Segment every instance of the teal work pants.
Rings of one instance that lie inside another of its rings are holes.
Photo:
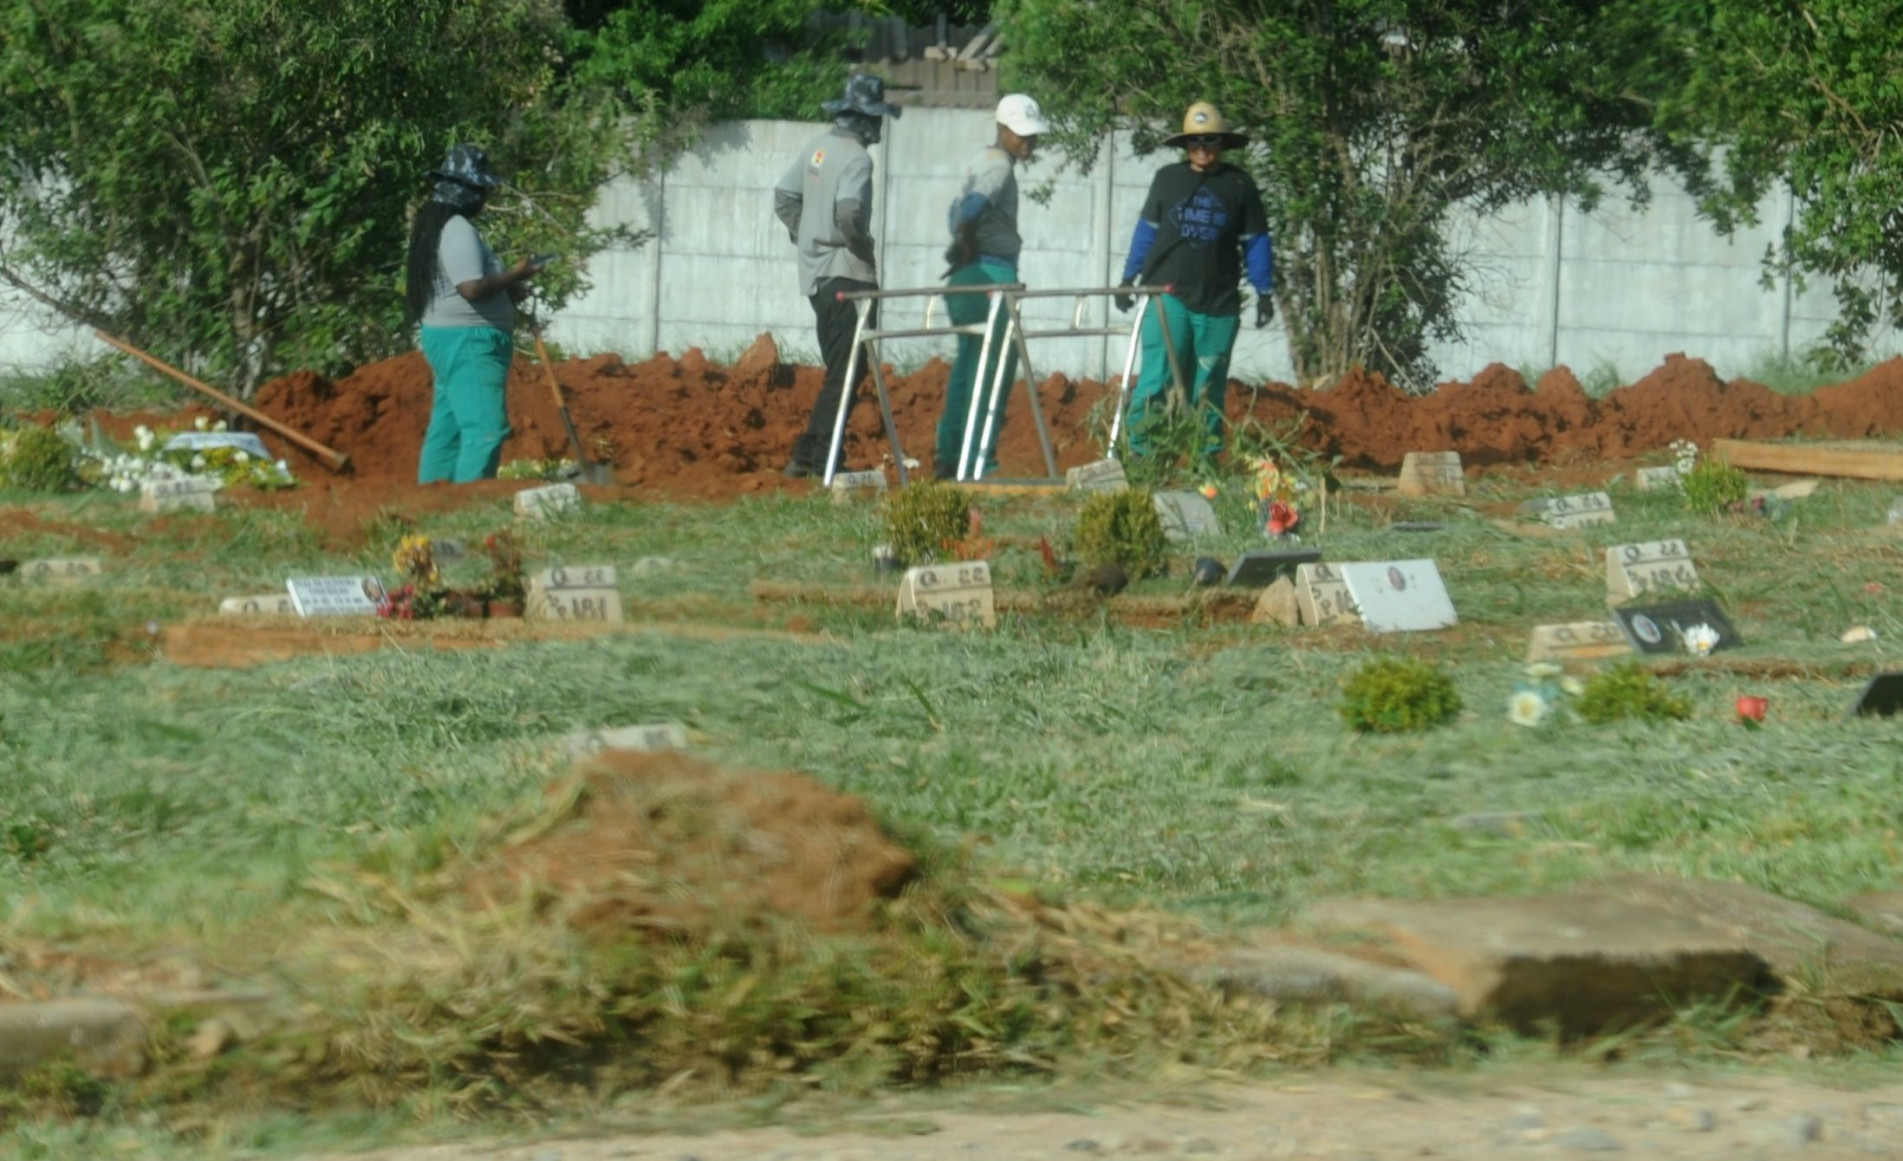
[[[998,402],[998,423],[993,432],[993,452],[987,459],[984,475],[991,476],[999,469],[994,447],[1000,442],[1003,417],[1017,365],[1015,348],[1006,349],[1004,320],[1001,316],[988,355],[981,335],[960,335],[948,385],[944,411],[937,426],[934,459],[935,473],[955,477],[963,445],[980,358],[984,360],[987,392],[1002,354],[1005,360],[1005,383]],[[950,286],[992,285],[1016,283],[1018,274],[1012,265],[982,259],[953,271],[947,281]],[[946,296],[947,313],[954,325],[984,324],[990,309],[990,295],[973,293]],[[973,458],[983,433],[985,412],[981,406],[977,427],[971,433]]]
[[[489,326],[420,328],[419,344],[432,371],[434,383],[431,414],[421,451],[418,472],[419,483],[450,481],[458,484],[496,476],[503,443],[510,433],[506,415],[506,378],[514,354],[511,334]]]
[[[1174,383],[1169,354],[1171,346],[1183,378],[1190,412],[1200,415],[1205,432],[1203,456],[1219,454],[1224,444],[1224,409],[1229,363],[1240,325],[1239,315],[1204,315],[1191,310],[1172,295],[1158,295],[1146,304],[1141,333],[1142,367],[1132,394],[1127,421],[1130,451],[1139,456],[1150,451],[1147,427]],[[1167,324],[1170,341],[1166,346],[1162,327]],[[1164,320],[1158,319],[1159,306]]]

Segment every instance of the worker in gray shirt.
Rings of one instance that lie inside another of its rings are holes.
[[[825,102],[822,107],[833,119],[833,127],[810,143],[775,188],[775,212],[798,248],[798,267],[802,288],[814,309],[825,375],[805,432],[797,439],[784,473],[791,479],[826,474],[828,455],[857,323],[855,304],[837,300],[840,292],[877,289],[874,244],[870,231],[873,168],[867,147],[879,141],[883,116],[898,117],[902,110],[885,102],[884,80],[869,74],[855,74],[847,80],[843,97]]]
[[[946,253],[948,286],[1000,285],[1019,282],[1018,264],[1022,243],[1017,224],[1018,196],[1014,164],[1031,159],[1039,136],[1050,128],[1035,100],[1026,94],[1008,94],[998,102],[995,119],[997,127],[994,143],[979,151],[968,166],[963,186],[951,205],[947,219],[953,243]],[[976,382],[981,359],[988,380],[999,371],[999,358],[1005,360],[998,410],[1001,424],[1005,400],[1016,369],[1015,352],[1006,351],[1000,326],[987,352],[981,335],[960,334],[944,407],[937,429],[933,468],[935,479],[977,478],[978,443],[984,427],[982,408],[977,429],[966,435],[974,389],[983,397],[988,386]],[[945,295],[948,315],[955,325],[983,324],[988,317],[989,295],[975,293]],[[994,475],[998,467],[995,454],[997,431],[982,474]],[[961,463],[968,442],[970,461]]]

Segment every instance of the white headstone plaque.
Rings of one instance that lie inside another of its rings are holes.
[[[1637,472],[1637,484],[1640,490],[1678,489],[1682,484],[1682,475],[1674,464],[1639,468]]]
[[[923,618],[941,621],[947,627],[965,629],[978,625],[993,629],[997,622],[992,579],[988,561],[942,563],[909,569],[900,580],[896,612],[899,619]]]
[[[296,614],[305,618],[324,616],[374,616],[384,595],[384,589],[380,581],[371,576],[348,576],[344,577],[300,577],[287,580],[287,591]]]
[[[1303,622],[1307,626],[1318,627],[1354,621],[1357,610],[1337,566],[1318,562],[1301,564],[1296,567],[1295,580],[1297,606]]]
[[[22,561],[17,570],[17,574],[25,583],[61,584],[76,583],[102,574],[103,570],[97,557],[79,558],[51,558]]]
[[[615,728],[605,728],[571,733],[564,738],[565,750],[572,761],[608,751],[652,752],[687,749],[688,744],[687,731],[681,723],[665,723]]]
[[[219,612],[223,615],[249,616],[254,615],[298,615],[295,606],[287,592],[252,596],[229,597],[220,602]]]
[[[1520,506],[1521,512],[1541,519],[1554,528],[1571,529],[1593,524],[1614,522],[1616,518],[1609,496],[1603,491],[1529,501]]]
[[[1106,459],[1069,469],[1066,474],[1066,487],[1071,490],[1098,492],[1110,492],[1121,491],[1128,487],[1126,474],[1120,462],[1114,459]]]
[[[531,620],[561,621],[589,623],[621,623],[626,620],[619,590],[612,588],[545,588],[532,581],[527,587],[524,617]]]
[[[209,513],[216,510],[216,494],[222,485],[216,480],[204,477],[188,477],[179,479],[148,481],[141,485],[140,509],[145,512],[159,514],[185,511]]]
[[[1434,631],[1456,625],[1457,615],[1433,559],[1388,562],[1359,562],[1337,566],[1367,630],[1374,633]]]
[[[1466,494],[1463,470],[1459,453],[1452,451],[1438,452],[1410,452],[1405,455],[1398,483],[1399,494],[1410,496],[1446,495],[1462,496]]]
[[[546,520],[579,512],[581,507],[581,494],[575,485],[568,483],[557,483],[517,492],[514,499],[514,510],[517,517],[535,520]]]
[[[1699,589],[1700,581],[1688,547],[1683,540],[1673,540],[1613,546],[1606,549],[1607,604],[1612,606],[1634,598],[1658,596],[1675,592],[1690,592]]]
[[[613,565],[565,565],[549,567],[531,575],[528,582],[545,590],[586,588],[615,588],[618,583],[617,571]]]
[[[867,470],[855,472],[842,472],[835,474],[831,486],[831,493],[835,503],[845,503],[856,495],[864,493],[881,493],[887,490],[888,483],[884,470]]]
[[[1613,621],[1588,621],[1572,623],[1535,626],[1530,640],[1527,658],[1528,663],[1571,660],[1596,660],[1627,655],[1631,652],[1631,647],[1620,627]]]
[[[1213,507],[1205,497],[1195,492],[1171,491],[1155,493],[1153,501],[1166,536],[1173,541],[1188,541],[1222,535],[1222,529]]]

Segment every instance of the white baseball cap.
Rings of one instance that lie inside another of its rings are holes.
[[[1049,131],[1049,124],[1044,118],[1037,102],[1027,94],[1008,94],[999,101],[996,113],[996,121],[1021,137],[1037,136]]]

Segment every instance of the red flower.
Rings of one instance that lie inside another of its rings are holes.
[[[1736,698],[1736,709],[1741,722],[1750,725],[1755,725],[1764,721],[1768,710],[1768,698],[1746,695]]]
[[[1281,501],[1271,501],[1267,526],[1270,536],[1280,536],[1292,530],[1300,521],[1300,515],[1291,506]]]

